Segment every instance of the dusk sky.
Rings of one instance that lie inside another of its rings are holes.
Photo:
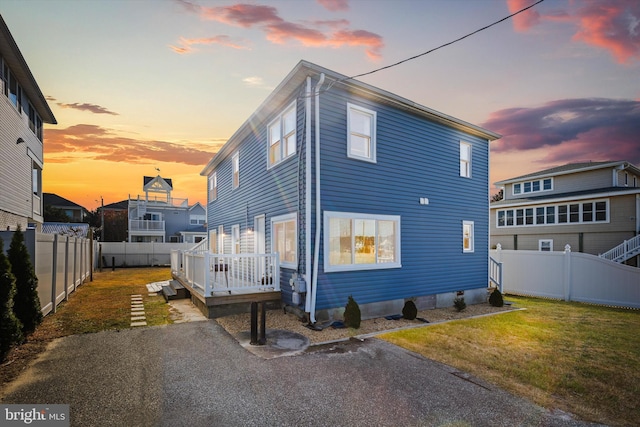
[[[240,2],[217,0],[1,0],[0,11],[59,123],[45,126],[43,188],[93,210],[103,196],[105,205],[142,194],[143,177],[159,174],[174,181],[174,197],[189,198],[190,203],[206,201],[206,178],[199,175],[206,163],[302,58],[348,76],[367,72],[419,54],[456,39],[532,4],[537,0],[297,0]],[[502,134],[504,138],[491,143],[491,182],[575,161],[625,160],[640,165],[640,0],[546,0],[526,12],[454,44],[394,67],[358,79],[433,109]]]

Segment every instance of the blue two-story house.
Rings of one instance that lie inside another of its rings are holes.
[[[279,280],[282,302],[307,313],[311,322],[337,317],[351,295],[359,304],[364,318],[399,313],[407,300],[413,299],[420,308],[451,306],[455,296],[464,294],[467,303],[484,301],[488,282],[489,240],[489,143],[500,135],[316,65],[302,60],[207,164],[200,174],[208,177],[208,229],[209,251],[220,254],[279,253]]]

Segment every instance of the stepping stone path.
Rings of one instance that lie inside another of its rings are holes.
[[[142,295],[136,294],[131,296],[131,327],[145,326],[147,325],[146,318],[144,310],[144,303],[143,305]]]

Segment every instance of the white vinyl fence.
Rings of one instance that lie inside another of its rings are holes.
[[[171,250],[190,250],[194,245],[193,243],[158,243],[152,242],[140,243],[118,242],[103,242],[98,244],[98,251],[95,264],[96,268],[102,265],[103,268],[120,267],[164,266],[171,266]]]
[[[25,241],[38,281],[37,291],[43,315],[56,311],[57,305],[68,298],[69,294],[75,291],[75,289],[91,277],[91,258],[92,240],[62,235],[38,233],[34,230],[24,230]],[[5,245],[5,255],[14,232],[6,231],[0,233]]]
[[[640,268],[620,264],[589,254],[571,252],[568,244],[564,252],[551,252],[497,249],[491,251],[491,257],[502,263],[503,292],[514,294],[527,295],[621,307],[640,308]]]

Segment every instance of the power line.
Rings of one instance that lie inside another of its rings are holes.
[[[523,12],[543,2],[545,0],[540,0],[535,3],[499,20],[476,30],[463,36],[422,53],[383,67],[367,72],[336,80],[324,90],[329,90],[333,84],[344,81],[349,80],[368,75],[403,64],[404,63],[418,58],[463,40],[482,31],[486,30]]]

